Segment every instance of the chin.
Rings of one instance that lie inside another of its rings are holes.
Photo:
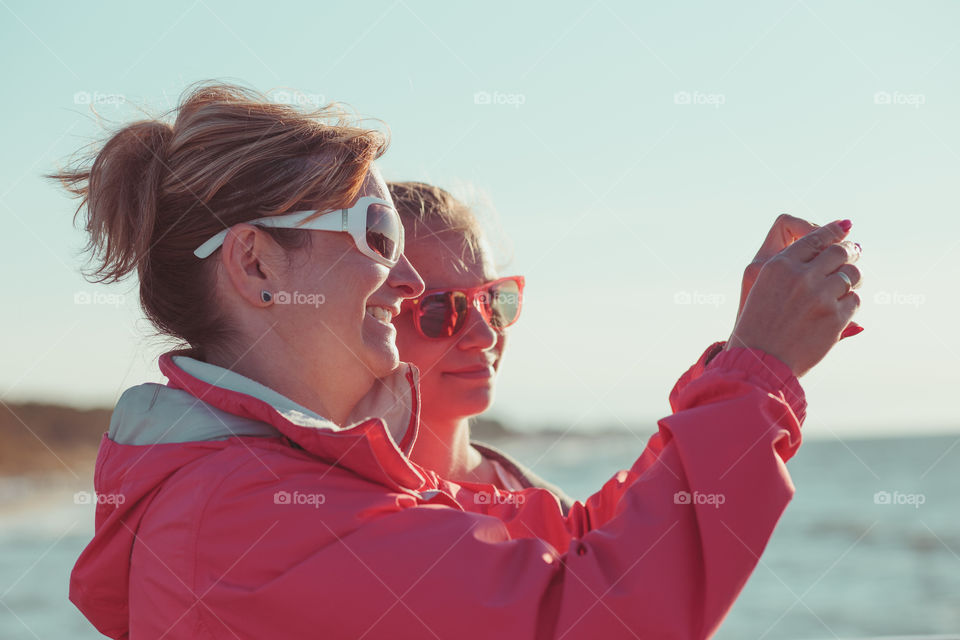
[[[400,363],[398,351],[395,347],[391,348],[381,348],[375,349],[371,349],[365,359],[365,363],[375,377],[380,378],[386,377],[397,369]]]
[[[456,402],[460,414],[472,416],[480,414],[489,409],[493,402],[493,390],[490,388],[480,388],[459,396]]]
[[[365,365],[375,377],[380,378],[387,376],[398,368],[400,362],[399,355],[395,340],[395,334],[378,335],[371,332],[364,331],[361,338],[361,351],[357,352]]]

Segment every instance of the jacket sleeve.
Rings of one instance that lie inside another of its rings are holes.
[[[662,640],[710,637],[715,632],[751,573],[794,489],[784,464],[800,446],[800,386],[781,362],[757,350],[736,349],[718,353],[702,373],[679,393],[676,413],[662,420],[650,446],[632,468],[619,474],[571,515],[585,531],[561,551],[543,536],[514,537],[510,530],[529,517],[552,518],[558,527],[566,526],[559,510],[527,512],[528,502],[501,519],[494,508],[487,515],[397,494],[376,508],[366,508],[350,529],[340,529],[319,509],[309,522],[250,522],[252,545],[262,547],[257,554],[225,556],[201,583],[206,626],[216,638],[302,637],[313,634],[374,640],[404,638],[514,638],[518,639],[657,638]],[[207,533],[209,553],[216,551],[216,539],[232,532],[213,530]],[[249,556],[265,556],[270,563],[251,569]],[[273,530],[303,531],[297,543]],[[314,479],[300,491],[323,490],[321,479]],[[207,522],[228,522],[232,519],[209,513]],[[232,502],[241,511],[251,500],[245,496]],[[309,541],[307,551],[293,559],[291,549],[302,548]],[[324,509],[346,508],[330,502]],[[273,486],[263,487],[265,501]]]
[[[513,537],[533,536],[545,539],[564,553],[571,541],[604,524],[618,513],[619,502],[633,483],[642,477],[647,484],[648,476],[655,467],[680,483],[674,490],[689,493],[698,487],[686,487],[681,476],[688,471],[671,463],[672,457],[664,454],[677,430],[710,431],[724,436],[724,451],[734,451],[735,444],[725,441],[747,428],[740,421],[752,421],[762,425],[767,418],[760,414],[740,411],[730,400],[750,389],[764,391],[778,400],[782,408],[790,413],[794,423],[785,423],[789,440],[794,443],[782,450],[781,461],[789,460],[800,441],[799,428],[804,419],[806,405],[803,390],[789,368],[778,359],[758,350],[737,349],[723,352],[724,342],[716,342],[706,349],[696,363],[681,376],[671,392],[670,401],[674,414],[659,421],[659,430],[649,440],[645,449],[630,469],[618,471],[604,486],[585,501],[574,503],[564,518],[556,518],[557,505],[553,497],[534,488],[520,492],[502,492],[491,486],[477,495],[458,496],[464,508],[495,516],[504,521]],[[692,444],[686,457],[715,455],[711,449]],[[714,403],[722,399],[726,402],[707,409],[692,410],[702,405]]]
[[[699,358],[678,380],[669,395],[669,400],[672,411],[677,412],[680,393],[685,389],[688,384],[701,376],[709,363],[726,345],[726,341],[719,341],[710,345]]]

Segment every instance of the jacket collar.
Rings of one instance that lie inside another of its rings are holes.
[[[160,371],[169,379],[168,386],[185,391],[204,403],[237,416],[269,424],[295,445],[324,460],[396,489],[421,489],[428,485],[427,474],[407,457],[415,442],[419,419],[418,371],[415,366],[405,363],[385,378],[379,379],[351,412],[345,426],[338,425],[264,385],[230,370],[195,359],[189,351],[175,351],[161,355],[159,362]],[[225,423],[223,437],[233,435]]]

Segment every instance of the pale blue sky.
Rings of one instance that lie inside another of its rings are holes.
[[[240,81],[263,91],[299,90],[310,100],[339,100],[390,125],[393,143],[380,165],[389,179],[419,179],[483,194],[494,207],[513,262],[504,270],[528,277],[525,315],[514,329],[493,414],[518,426],[591,427],[623,424],[647,433],[668,409],[667,394],[676,378],[711,341],[728,337],[735,313],[741,272],[777,214],[784,211],[821,223],[847,216],[854,221],[852,237],[864,246],[863,334],[840,344],[820,367],[802,380],[810,403],[807,431],[811,436],[956,430],[958,233],[957,178],[960,165],[960,5],[954,2],[653,2],[515,3],[384,2],[362,3],[176,1],[154,4],[112,2],[50,5],[0,0],[0,49],[5,100],[0,101],[0,209],[7,231],[0,240],[7,288],[0,328],[0,399],[111,405],[126,386],[161,379],[154,362],[161,348],[138,313],[134,283],[115,289],[86,284],[79,274],[82,233],[71,226],[73,202],[39,176],[102,132],[86,101],[115,124],[139,116],[133,105],[156,111],[170,107],[188,83],[211,78]],[[76,294],[94,296],[92,304],[75,304]],[[127,294],[115,305],[104,294]]]

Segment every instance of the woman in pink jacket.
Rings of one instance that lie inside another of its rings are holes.
[[[471,438],[469,419],[487,410],[492,404],[495,384],[509,335],[509,327],[519,319],[525,282],[521,276],[499,277],[482,227],[471,208],[441,188],[420,182],[392,182],[387,185],[406,230],[405,254],[424,280],[427,291],[403,304],[400,316],[394,319],[400,359],[419,368],[421,409],[417,439],[409,456],[414,462],[460,484],[487,483],[508,491],[540,486],[556,494],[565,516],[574,502],[560,488],[544,480],[502,450]],[[744,292],[748,292],[756,275],[756,269],[795,238],[814,230],[815,226],[785,214],[778,219],[767,241],[745,275]],[[711,353],[724,345],[717,343]]]
[[[524,279],[519,276],[499,277],[483,232],[473,211],[442,188],[418,182],[390,182],[390,194],[405,226],[405,254],[424,280],[426,291],[416,298],[405,302],[394,322],[400,359],[415,365],[419,369],[421,407],[417,439],[409,457],[418,464],[458,483],[487,483],[508,491],[540,486],[557,495],[565,516],[574,502],[560,488],[548,483],[501,449],[471,439],[469,419],[487,410],[492,405],[495,382],[508,338],[509,327],[520,318]]]
[[[680,379],[671,396],[672,411],[631,468],[616,473],[598,492],[563,515],[554,495],[540,487],[506,492],[491,484],[457,484],[410,460],[418,429],[417,370],[399,362],[391,322],[403,301],[421,295],[424,283],[403,256],[403,229],[374,161],[384,150],[383,139],[328,110],[305,114],[234,86],[201,86],[183,97],[174,123],[146,120],[122,128],[87,162],[57,174],[82,201],[98,279],[113,280],[137,271],[143,308],[157,328],[185,345],[159,358],[167,385],[141,384],[123,392],[103,440],[95,471],[97,532],[73,569],[70,598],[102,633],[114,638],[704,638],[717,628],[750,574],[793,490],[784,464],[798,449],[805,404],[798,378],[826,355],[857,308],[855,251],[842,242],[850,222],[835,222],[814,230],[765,262],[725,348],[712,348]]]

